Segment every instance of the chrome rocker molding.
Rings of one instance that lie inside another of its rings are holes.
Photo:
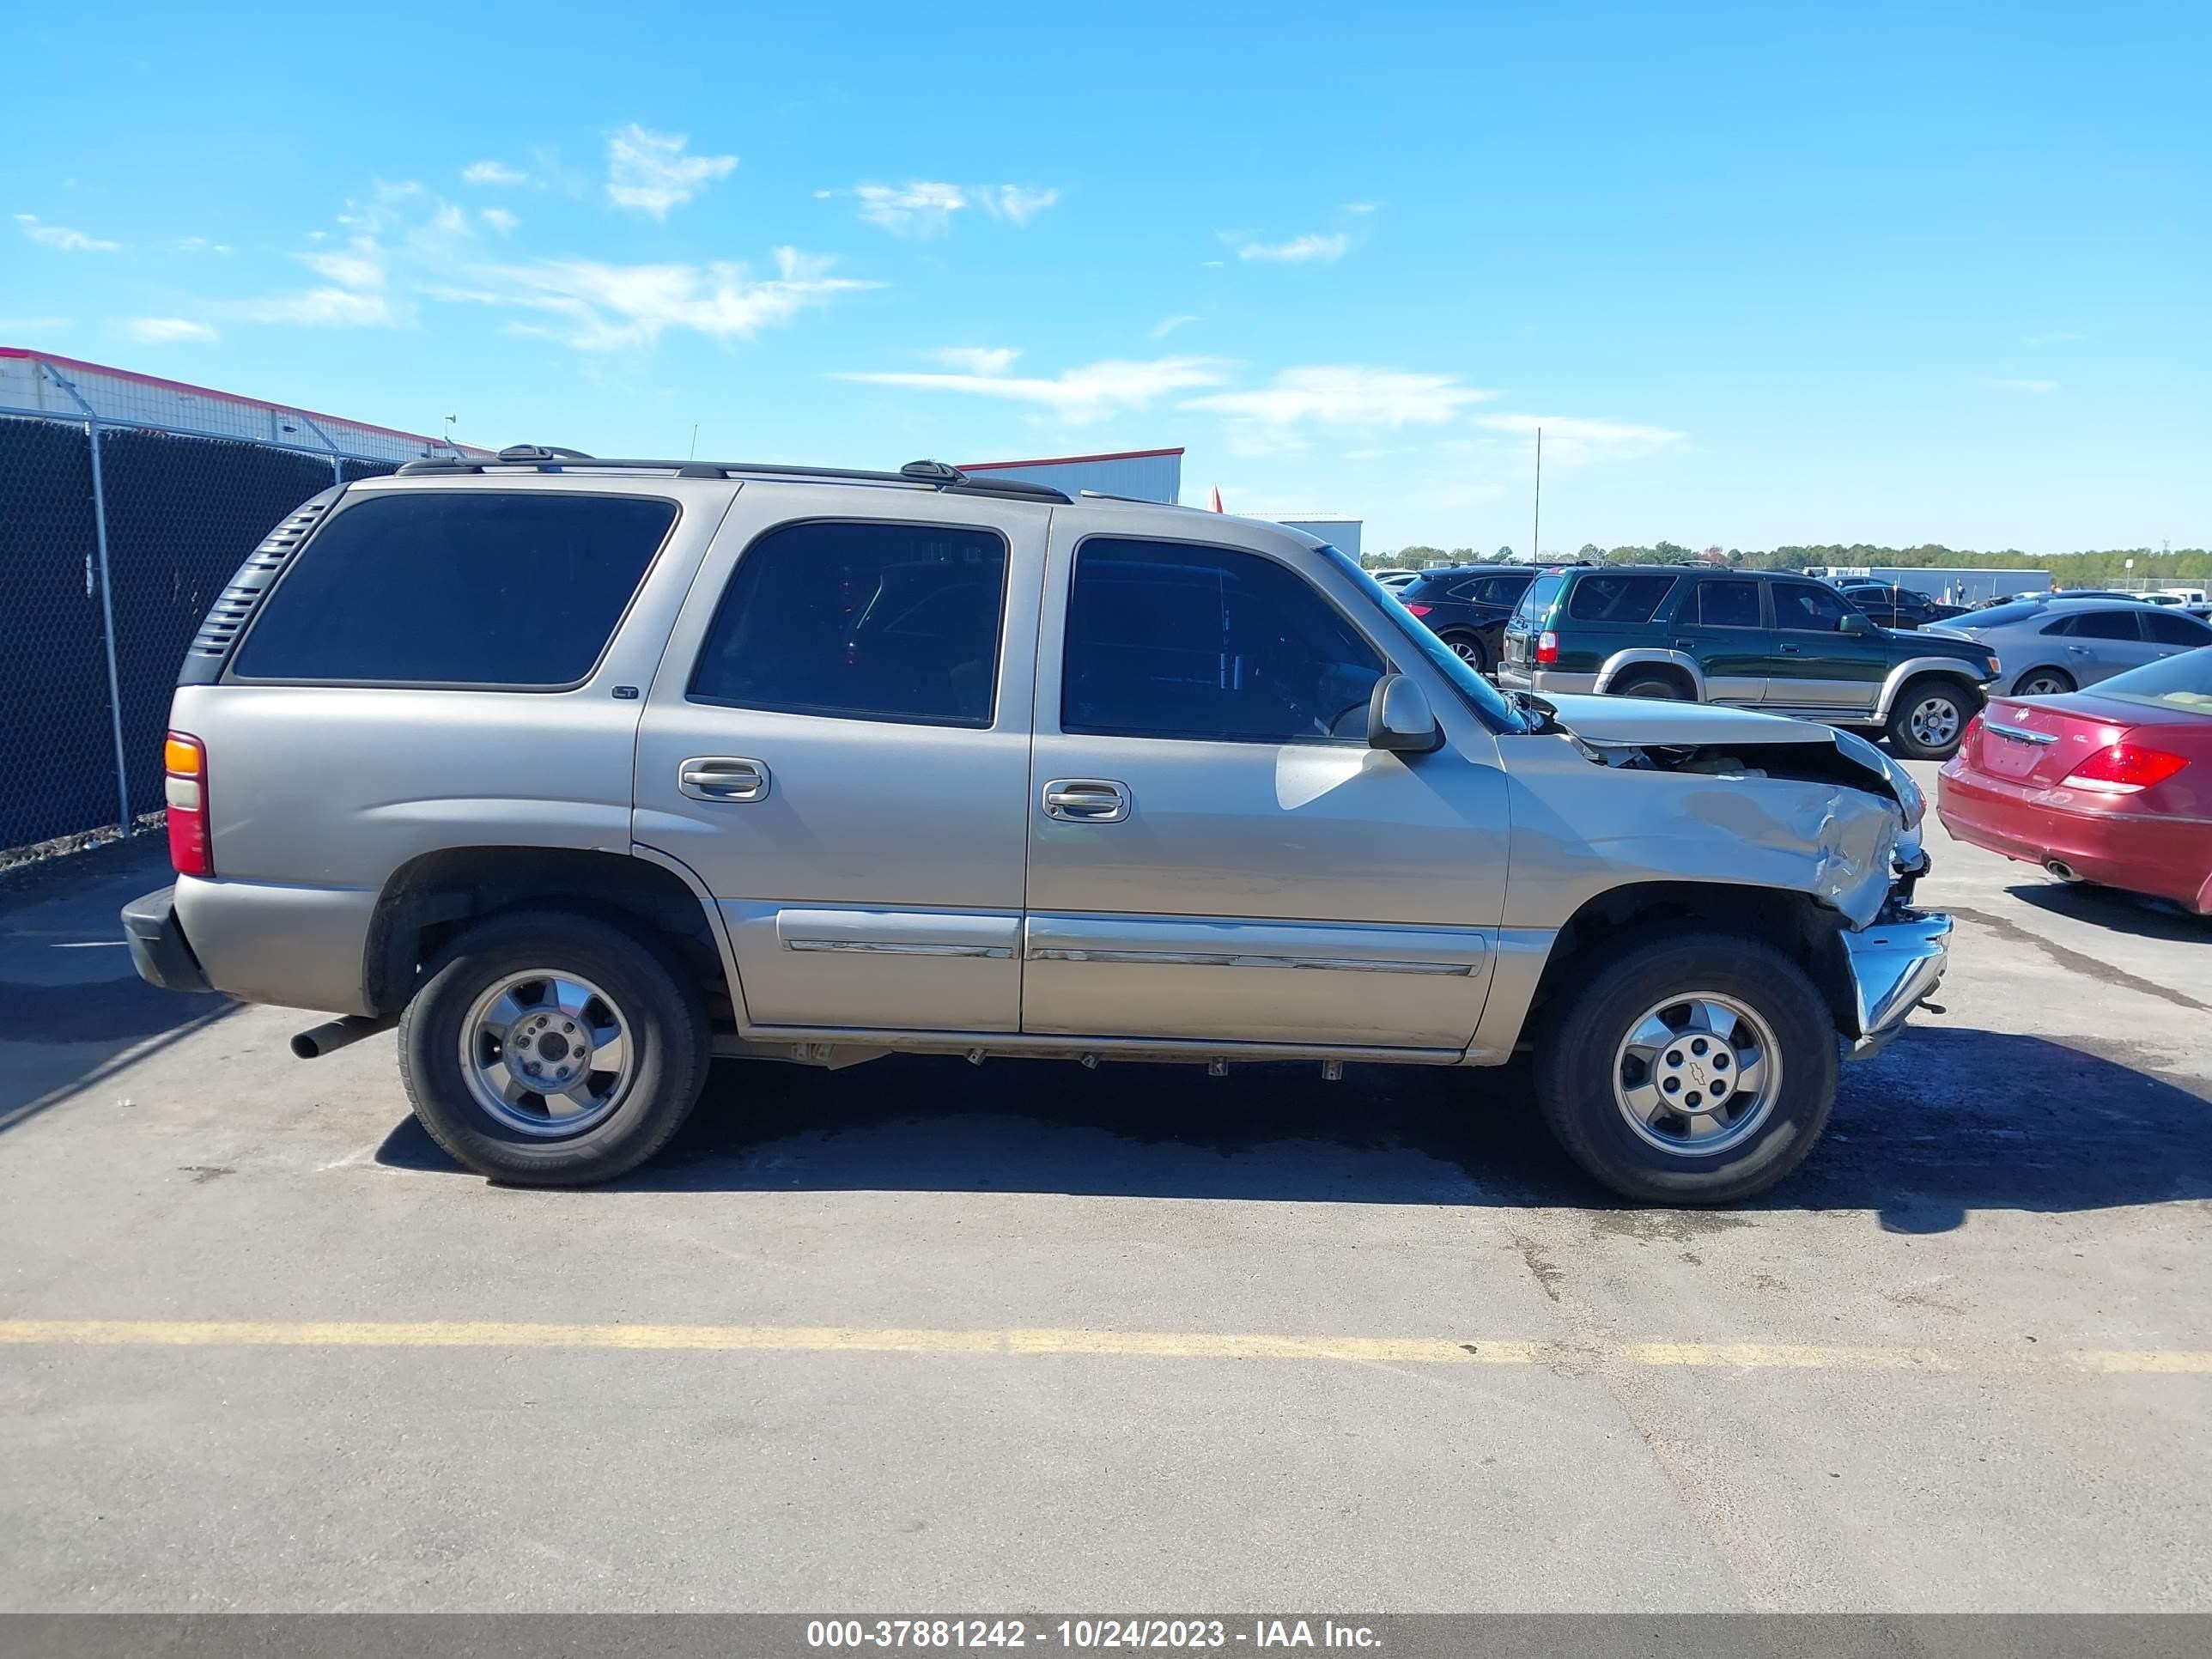
[[[800,952],[836,952],[891,956],[978,958],[1000,960],[1011,959],[1014,952],[1009,947],[897,941],[788,938],[781,940],[783,949]]]
[[[1042,947],[1025,951],[1025,960],[1091,962],[1261,969],[1321,969],[1351,972],[1468,976],[1476,970],[1474,963],[1399,960],[1294,957],[1223,952],[1204,952],[1083,948]]]
[[[1697,661],[1686,653],[1659,647],[1628,648],[1614,653],[1605,660],[1595,678],[1592,689],[1595,694],[1606,694],[1624,669],[1638,665],[1649,664],[1669,665],[1685,672],[1691,679],[1694,701],[1702,703],[1709,702],[1707,682]]]
[[[1892,920],[1878,921],[1861,932],[1841,934],[1854,988],[1858,1035],[1850,1049],[1852,1058],[1864,1058],[1879,1052],[1901,1030],[1911,1011],[1940,983],[1948,964],[1948,943],[1954,923],[1949,915],[1907,910]]]
[[[1872,716],[1873,722],[1886,723],[1893,709],[1895,700],[1905,683],[1916,675],[1933,672],[1961,681],[1978,694],[1985,682],[1964,659],[1954,657],[1917,657],[1906,659],[1888,671]]]

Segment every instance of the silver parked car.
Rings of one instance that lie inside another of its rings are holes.
[[[1989,688],[1991,694],[2030,696],[2063,695],[2153,661],[2212,643],[2212,626],[2181,610],[2124,599],[2059,597],[2024,600],[1990,608],[1921,631],[1972,640],[1994,650],[2002,665],[2003,680]]]
[[[422,1123],[461,1163],[501,1180],[553,1185],[607,1179],[652,1156],[692,1108],[714,1055],[840,1066],[896,1051],[1231,1063],[1259,1059],[1492,1067],[1533,1047],[1536,1104],[1587,1170],[1635,1199],[1700,1202],[1742,1198],[1796,1167],[1829,1115],[1839,1054],[1880,1048],[1943,973],[1950,920],[1911,908],[1923,799],[1905,771],[1856,736],[1749,711],[1586,697],[1504,698],[1337,550],[1283,526],[967,477],[934,462],[887,473],[590,459],[526,447],[489,463],[427,462],[319,495],[270,535],[217,600],[183,666],[167,757],[175,883],[125,910],[135,962],[151,981],[339,1014],[294,1039],[306,1058],[397,1023],[404,1086]]]

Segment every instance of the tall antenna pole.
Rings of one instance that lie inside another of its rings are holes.
[[[1532,526],[1532,542],[1530,556],[1532,563],[1540,563],[1540,494],[1541,475],[1541,427],[1536,428],[1534,501],[1534,520]]]
[[[686,459],[696,459],[696,440],[699,429],[698,424],[695,423],[691,438],[690,449]]]

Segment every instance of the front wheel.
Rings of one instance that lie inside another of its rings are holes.
[[[1887,723],[1887,731],[1893,749],[1905,758],[1948,760],[1959,749],[1966,726],[1974,712],[1973,700],[1957,683],[1939,678],[1923,679],[1903,687]]]
[[[709,1029],[698,988],[664,950],[596,916],[546,908],[495,917],[466,931],[442,951],[399,1022],[398,1043],[403,1079],[418,1121],[443,1149],[472,1171],[517,1185],[574,1186],[614,1179],[653,1156],[688,1115],[704,1083],[710,1060]]]
[[[1538,1101],[1549,1127],[1571,1158],[1600,1182],[1632,1200],[1708,1205],[1741,1200],[1781,1181],[1803,1160],[1826,1123],[1838,1086],[1836,1030],[1820,996],[1798,964],[1765,942],[1719,933],[1669,931],[1631,943],[1569,995],[1539,1044],[1535,1071]]]

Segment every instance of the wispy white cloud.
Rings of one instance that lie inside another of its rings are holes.
[[[1623,459],[1668,448],[1684,441],[1686,434],[1680,431],[1656,426],[1584,417],[1519,413],[1502,413],[1475,416],[1474,423],[1487,429],[1531,437],[1541,428],[1547,462],[1569,463],[1600,458]]]
[[[1222,383],[1225,367],[1214,358],[1170,357],[1144,362],[1110,360],[1071,368],[1052,377],[951,373],[887,372],[848,372],[834,376],[843,380],[917,390],[957,392],[991,397],[1048,410],[1069,423],[1079,423],[1118,412],[1140,410],[1176,392]]]
[[[609,136],[607,148],[606,196],[614,204],[664,217],[670,210],[687,203],[738,166],[736,155],[694,155],[687,154],[689,137],[654,132],[633,123]]]
[[[216,242],[204,236],[194,235],[180,239],[175,245],[178,251],[190,252],[204,252],[225,256],[233,251],[230,246]]]
[[[249,321],[327,327],[397,326],[410,315],[404,307],[393,305],[386,295],[336,287],[325,287],[246,302],[237,307],[238,314]]]
[[[349,289],[368,289],[382,287],[386,276],[381,249],[372,237],[355,238],[351,252],[310,252],[296,255],[301,263],[325,279]]]
[[[121,326],[133,340],[150,343],[194,342],[215,342],[220,337],[216,331],[208,324],[184,319],[164,317],[141,317],[125,319]]]
[[[502,235],[511,234],[520,222],[516,214],[503,209],[493,208],[480,210],[480,216],[486,223]]]
[[[1397,426],[1410,423],[1438,423],[1449,421],[1468,406],[1492,398],[1495,392],[1464,385],[1455,377],[1357,365],[1297,367],[1280,371],[1267,386],[1211,394],[1185,402],[1184,408],[1210,410],[1270,427],[1288,427],[1307,422],[1343,427]]]
[[[1177,313],[1165,317],[1151,330],[1151,337],[1156,340],[1163,339],[1180,328],[1200,320],[1195,314]]]
[[[58,331],[72,326],[72,319],[63,316],[46,315],[40,316],[0,317],[0,340],[20,344],[22,337],[35,333]]]
[[[896,234],[930,237],[943,234],[951,225],[954,215],[979,205],[990,217],[1024,227],[1061,198],[1058,188],[1034,188],[1014,185],[963,185],[941,180],[910,179],[897,185],[867,179],[848,188],[823,188],[813,192],[817,200],[850,196],[858,202],[860,219]]]
[[[880,286],[875,283],[830,276],[831,259],[784,247],[775,249],[776,276],[755,280],[741,264],[620,265],[585,259],[544,260],[524,265],[484,266],[471,270],[471,286],[434,285],[424,289],[431,297],[542,314],[555,319],[545,324],[516,321],[514,331],[547,336],[580,350],[603,350],[650,346],[667,330],[688,330],[725,343],[789,322],[800,313],[844,294]]]
[[[463,181],[471,185],[514,186],[528,183],[528,174],[496,159],[483,159],[472,163],[462,171]]]
[[[37,216],[20,211],[15,216],[30,239],[45,246],[66,252],[103,252],[118,251],[121,246],[118,242],[94,237],[76,229],[42,222]]]
[[[2025,395],[2046,395],[2058,389],[2059,383],[2054,380],[2027,378],[1996,378],[1985,380],[1985,384],[1994,390]]]
[[[1057,188],[1030,188],[1009,184],[980,187],[979,197],[989,214],[1022,227],[1059,202],[1062,192]]]
[[[1342,256],[1350,246],[1346,234],[1309,234],[1282,243],[1246,242],[1237,249],[1240,259],[1285,263],[1332,262]]]
[[[1017,348],[946,347],[928,354],[932,359],[956,370],[972,374],[1003,374],[1022,354]]]
[[[1375,201],[1358,201],[1343,204],[1342,211],[1362,216],[1370,215],[1377,211],[1382,204]]]

